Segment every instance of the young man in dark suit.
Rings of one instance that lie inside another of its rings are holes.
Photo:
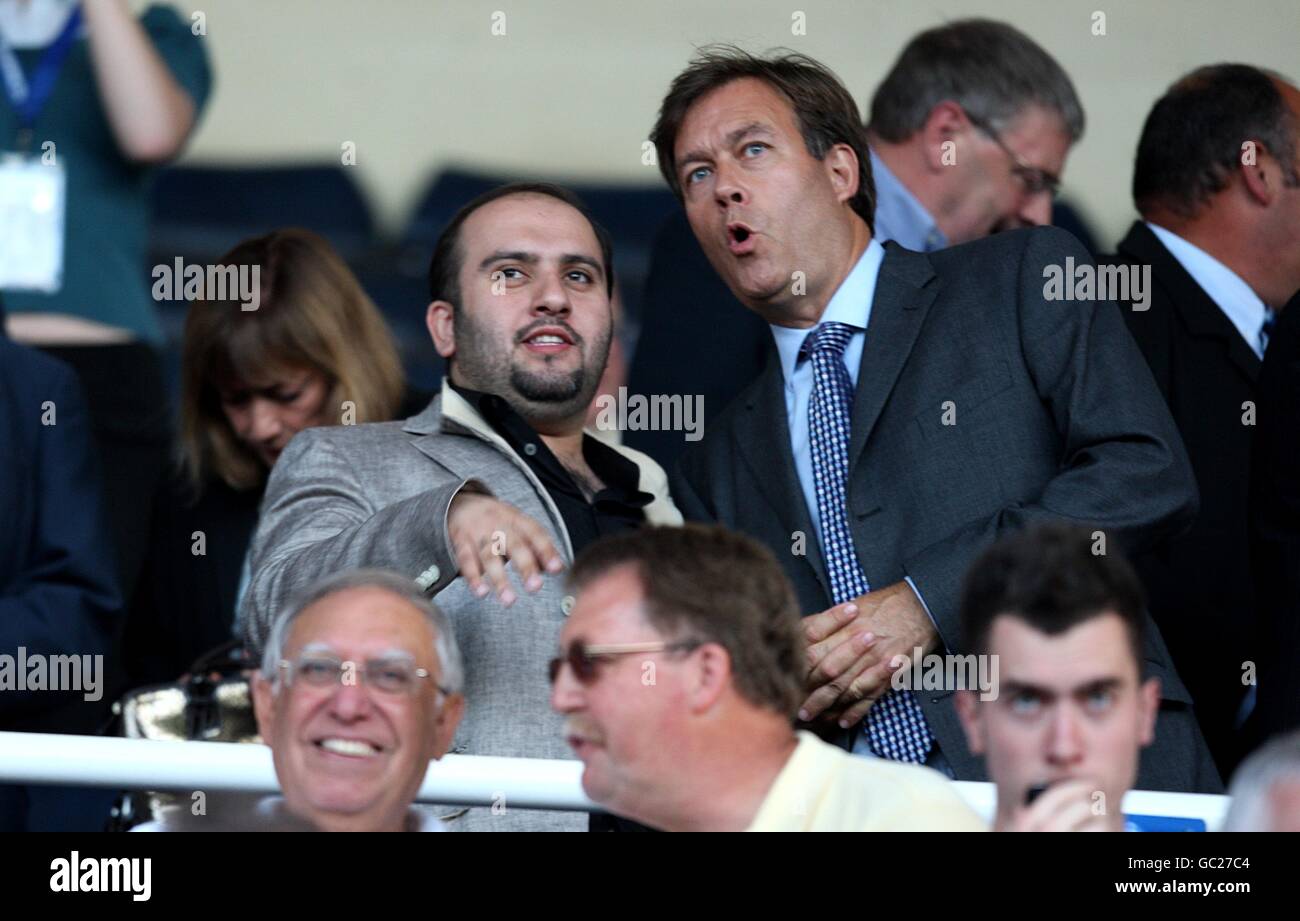
[[[1200,512],[1192,529],[1163,547],[1134,559],[1149,592],[1151,609],[1194,700],[1200,724],[1223,776],[1227,777],[1252,744],[1247,724],[1261,651],[1257,630],[1260,612],[1251,569],[1247,513],[1252,444],[1259,408],[1259,376],[1275,313],[1300,287],[1300,91],[1275,76],[1242,64],[1221,64],[1200,68],[1175,82],[1149,113],[1138,146],[1132,188],[1140,216],[1108,262],[1150,272],[1150,290],[1121,308],[1126,322],[1153,373],[1186,445],[1200,491]]]
[[[674,497],[687,517],[717,520],[764,540],[784,563],[802,602],[810,672],[800,718],[846,732],[845,744],[860,753],[931,764],[961,779],[982,779],[983,769],[967,749],[948,689],[902,691],[890,676],[915,651],[963,653],[957,600],[962,576],[973,559],[997,536],[1032,522],[1062,517],[1094,526],[1100,550],[1108,540],[1130,549],[1147,549],[1181,530],[1196,511],[1195,485],[1177,431],[1113,305],[1050,297],[1044,278],[1068,263],[1092,265],[1075,238],[1054,229],[1021,230],[927,255],[873,239],[874,194],[866,138],[851,97],[834,74],[805,56],[757,58],[735,49],[706,50],[672,83],[654,132],[661,170],[679,196],[704,253],[738,299],[770,324],[779,354],[682,459]],[[1165,689],[1156,740],[1143,763],[1139,786],[1172,790],[1217,790],[1221,785],[1164,646],[1153,629],[1143,664]],[[994,145],[965,152],[983,169],[1017,171]]]

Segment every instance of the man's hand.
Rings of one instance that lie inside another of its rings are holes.
[[[807,722],[823,715],[837,718],[842,728],[854,725],[865,716],[873,702],[891,689],[889,680],[895,671],[908,666],[916,646],[927,652],[937,647],[939,636],[915,592],[903,581],[866,594],[851,602],[803,619],[809,669],[806,684],[811,693],[800,709],[799,718]]]
[[[1073,779],[1051,785],[1029,805],[1016,808],[1007,820],[995,821],[995,831],[1106,831],[1111,827],[1105,813],[1098,815],[1094,809],[1094,793],[1099,787],[1093,782],[1081,779]]]
[[[477,597],[488,595],[490,582],[503,603],[508,606],[517,599],[505,572],[506,561],[512,562],[526,591],[537,592],[543,585],[542,571],[557,573],[563,569],[562,559],[545,527],[516,508],[490,496],[462,491],[452,500],[447,517],[448,538],[457,560],[460,573]]]

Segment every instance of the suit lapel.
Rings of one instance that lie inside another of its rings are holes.
[[[787,534],[798,532],[805,535],[805,559],[813,571],[827,598],[832,597],[818,540],[806,504],[795,466],[790,440],[782,371],[776,351],[772,348],[761,376],[745,394],[745,411],[737,414],[734,433],[739,454],[770,505],[777,510],[782,527]]]
[[[1198,338],[1219,340],[1223,344],[1228,361],[1237,368],[1248,382],[1254,384],[1258,379],[1262,363],[1221,309],[1143,222],[1136,222],[1118,248],[1121,254],[1137,262],[1151,264],[1153,278],[1168,292],[1180,321],[1189,334]]]
[[[924,255],[906,250],[891,242],[887,244],[876,287],[858,375],[852,414],[848,470],[854,470],[895,384],[908,358],[939,287],[928,260]]]
[[[484,422],[480,431],[476,418],[471,416],[464,421],[444,415],[443,408],[449,391],[455,400],[460,398],[444,384],[444,391],[422,412],[406,421],[402,430],[419,436],[412,443],[422,454],[444,467],[461,480],[481,477],[483,470],[473,466],[470,453],[457,443],[455,436],[476,439],[492,447],[519,470],[529,482],[550,519],[554,531],[560,536],[565,559],[571,561],[574,555],[570,538],[562,517],[552,498],[533,472],[509,447],[504,440],[488,429]],[[459,413],[473,412],[461,399]]]
[[[442,434],[442,408],[443,396],[439,393],[424,410],[404,421],[403,431],[418,436],[412,443],[415,448],[459,478],[466,479],[473,477],[465,452],[457,450]]]

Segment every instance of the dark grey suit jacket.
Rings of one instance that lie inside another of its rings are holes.
[[[1092,263],[1088,252],[1070,234],[1048,227],[1007,233],[927,255],[887,244],[867,329],[852,415],[847,503],[857,556],[872,587],[883,587],[910,576],[930,610],[947,651],[966,653],[958,617],[962,578],[972,560],[998,536],[1035,522],[1065,518],[1104,530],[1110,548],[1136,551],[1157,545],[1184,529],[1196,514],[1197,494],[1187,455],[1150,372],[1113,304],[1045,299],[1045,266]],[[832,606],[826,570],[795,472],[780,367],[774,352],[764,372],[706,431],[704,439],[683,456],[674,479],[674,499],[686,518],[718,521],[759,538],[778,554],[808,615]],[[1216,792],[1222,787],[1192,713],[1190,698],[1153,623],[1149,623],[1145,667],[1163,683],[1156,741],[1143,754],[1139,788]],[[939,744],[959,780],[985,780],[984,766],[967,749],[949,692],[916,692]],[[955,424],[943,424],[947,403],[956,412]],[[797,554],[799,534],[807,535],[805,554]]]

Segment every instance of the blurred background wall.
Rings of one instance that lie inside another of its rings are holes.
[[[611,2],[592,0],[201,0],[174,4],[179,10],[203,12],[216,76],[215,93],[185,163],[260,164],[304,160],[339,161],[344,141],[356,144],[356,176],[385,232],[398,232],[433,173],[448,167],[559,178],[660,184],[657,168],[642,163],[642,148],[667,85],[698,44],[726,40],[756,51],[783,44],[821,59],[839,73],[863,106],[903,45],[914,32],[950,19],[979,15],[1007,20],[1041,43],[1070,73],[1086,106],[1088,131],[1066,165],[1065,193],[1095,226],[1103,249],[1112,246],[1133,215],[1128,193],[1134,148],[1145,112],[1175,77],[1199,64],[1234,58],[1300,79],[1300,0],[1253,0],[1236,8],[1211,0],[942,0],[791,0]],[[1092,35],[1097,11],[1105,14],[1106,35]],[[791,34],[797,12],[804,13],[805,35]]]

